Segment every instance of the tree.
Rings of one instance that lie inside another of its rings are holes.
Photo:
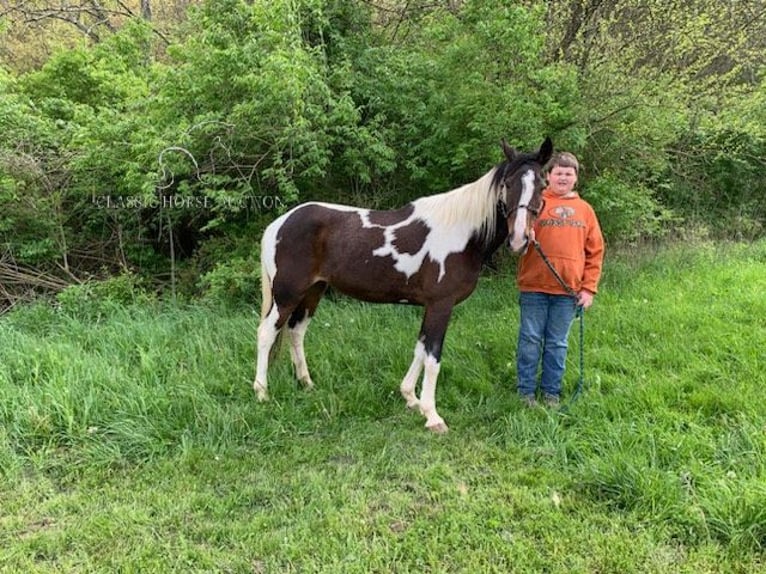
[[[58,49],[71,49],[83,43],[99,43],[116,32],[128,21],[139,18],[152,23],[154,32],[164,45],[170,44],[170,31],[185,19],[186,9],[190,0],[161,1],[160,18],[155,18],[151,0],[62,0],[55,2],[48,0],[0,0],[0,21],[6,20],[7,25],[0,35],[3,47],[0,51],[0,62],[12,69],[24,71],[40,67]]]
[[[727,141],[752,142],[745,157],[741,145],[724,145],[734,164],[763,165],[757,154],[764,136],[754,123],[733,135],[722,118],[746,113],[763,77],[763,52],[766,47],[766,5],[765,1],[720,3],[707,0],[658,0],[652,3],[639,0],[555,0],[547,5],[549,52],[557,61],[577,66],[583,102],[575,124],[585,127],[583,140],[566,143],[581,151],[594,179],[602,175],[629,182],[628,187],[647,195],[656,213],[664,218],[662,204],[683,212],[699,204],[701,196],[710,198],[706,210],[721,203],[711,200],[733,192],[719,189],[720,185],[733,186],[746,172],[741,170],[724,178],[712,175],[709,163],[701,165],[692,158],[705,157]],[[757,180],[747,177],[740,185],[763,189]],[[620,201],[608,202],[619,209]],[[692,188],[682,182],[694,180]],[[608,186],[598,185],[604,192]]]

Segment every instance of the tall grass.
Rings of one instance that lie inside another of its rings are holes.
[[[309,394],[296,388],[286,352],[271,369],[271,403],[256,404],[251,390],[257,305],[241,311],[156,305],[115,308],[109,317],[82,315],[42,305],[17,310],[0,319],[0,570],[11,572],[213,571],[230,572],[758,572],[763,566],[766,543],[766,405],[762,399],[766,337],[766,243],[610,253],[601,292],[585,319],[586,388],[564,412],[523,409],[514,393],[514,358],[518,312],[511,270],[483,277],[474,296],[457,308],[448,333],[437,397],[440,411],[452,428],[449,436],[430,436],[420,417],[406,411],[397,387],[410,362],[421,313],[417,308],[367,305],[341,298],[324,300],[306,338],[307,355],[317,389]],[[565,388],[570,396],[578,383],[578,337],[573,335]]]

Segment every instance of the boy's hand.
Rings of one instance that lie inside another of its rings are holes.
[[[588,308],[593,304],[594,295],[595,294],[586,289],[582,289],[578,294],[578,305],[582,306],[584,310]]]

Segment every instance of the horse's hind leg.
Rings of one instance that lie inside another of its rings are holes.
[[[253,386],[258,400],[263,401],[268,400],[268,393],[267,374],[269,365],[270,353],[282,325],[280,322],[280,315],[278,307],[275,303],[269,312],[260,322],[257,335],[258,341],[256,376]]]
[[[322,282],[314,285],[310,288],[300,303],[292,313],[288,322],[288,328],[291,346],[290,351],[296,377],[307,389],[313,388],[313,382],[309,372],[304,349],[304,337],[317,306],[326,289],[326,283]]]

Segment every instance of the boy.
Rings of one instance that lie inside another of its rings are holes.
[[[521,312],[517,354],[517,381],[519,395],[526,406],[536,406],[535,396],[538,367],[542,358],[542,373],[540,383],[545,403],[553,408],[559,405],[567,351],[569,330],[578,307],[586,309],[592,305],[601,273],[604,250],[604,242],[599,223],[593,208],[574,191],[579,172],[579,162],[573,154],[559,151],[549,162],[548,175],[548,186],[543,192],[544,208],[535,224],[530,241],[537,240],[542,250],[569,289],[577,295],[576,299],[562,286],[536,250],[531,246],[519,261],[517,280],[520,293],[520,308]]]

